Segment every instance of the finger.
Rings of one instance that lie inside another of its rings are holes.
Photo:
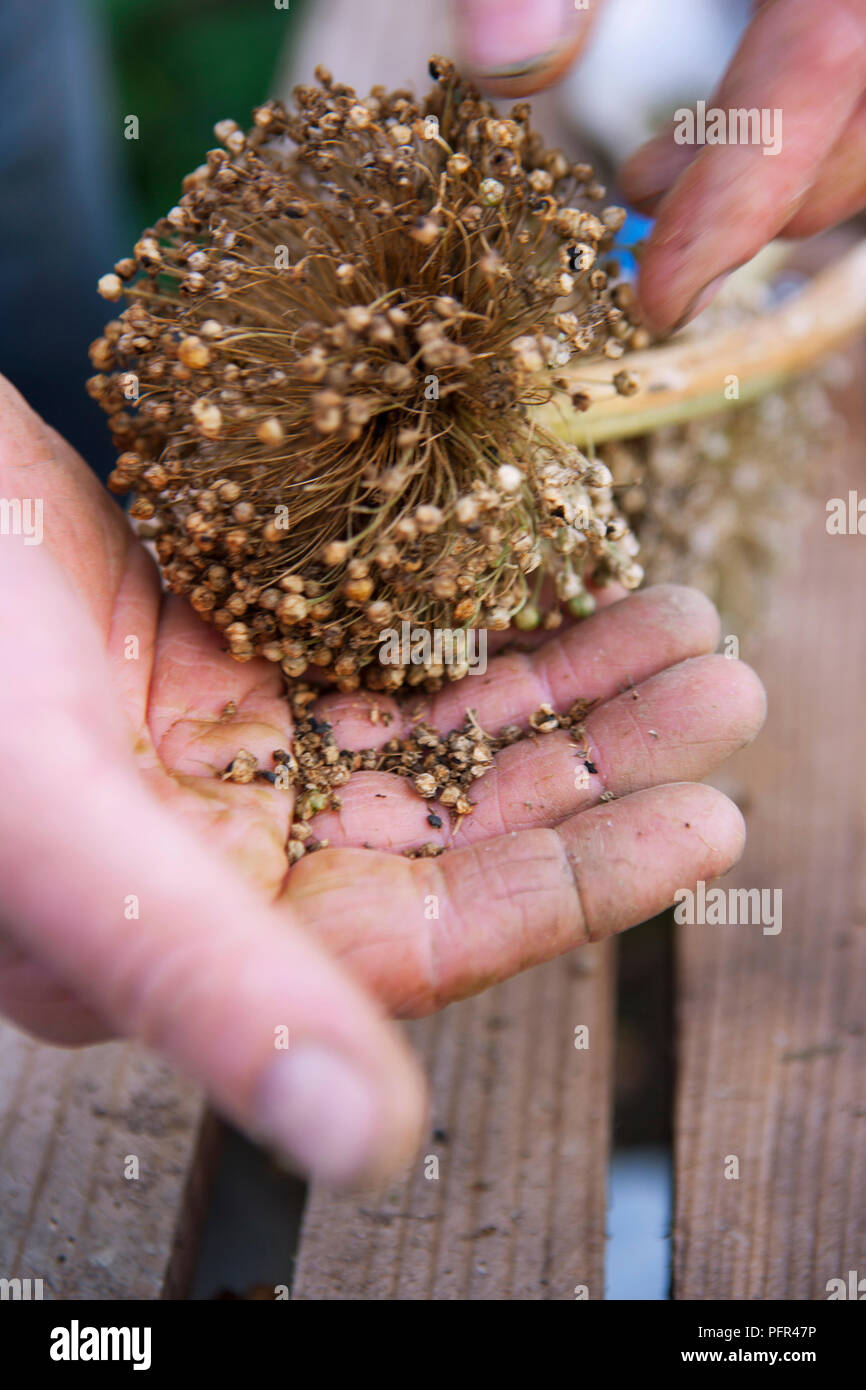
[[[459,50],[463,61],[487,91],[505,97],[517,96],[542,90],[558,80],[576,59],[586,40],[603,0],[594,0],[590,6],[580,7],[571,0],[457,0],[455,14]]]
[[[275,748],[288,748],[292,732],[291,709],[285,695],[284,680],[278,666],[261,659],[240,663],[227,656],[225,639],[218,631],[200,621],[181,598],[169,597],[163,606],[146,718],[163,765],[188,776],[212,776],[215,770],[224,768],[241,746],[255,755],[264,767],[270,767],[270,756]]]
[[[823,158],[815,179],[802,205],[781,231],[785,237],[808,237],[836,224],[861,210],[866,202],[866,101],[861,101],[833,148]],[[663,134],[644,145],[626,164],[621,172],[627,195],[632,204],[642,212],[653,213],[661,200],[697,154],[697,147],[674,144],[672,137],[674,126],[672,121]]]
[[[854,215],[866,206],[866,99],[857,109],[840,138],[823,162],[807,199],[783,230],[783,235],[793,237],[809,237]]]
[[[472,674],[431,697],[420,697],[412,707],[365,693],[326,696],[319,704],[318,713],[332,722],[340,746],[355,749],[378,746],[392,737],[408,733],[414,717],[423,718],[444,732],[461,726],[468,708],[474,709],[482,726],[494,734],[509,723],[524,723],[546,701],[562,712],[578,697],[590,701],[611,699],[624,685],[638,683],[667,666],[714,649],[719,637],[719,619],[711,602],[699,591],[675,585],[658,585],[635,593],[561,633],[557,632],[532,654],[510,652],[491,660],[485,673]]]
[[[781,141],[778,153],[764,155],[764,143],[708,144],[701,148],[660,205],[657,220],[641,263],[640,296],[650,326],[661,332],[683,322],[705,305],[718,278],[750,259],[793,218],[808,195],[826,155],[834,147],[859,102],[866,83],[866,8],[849,0],[830,0],[817,12],[811,0],[790,0],[763,8],[751,24],[728,71],[710,104],[724,113],[743,109],[769,112],[777,130],[781,111]]]
[[[722,875],[741,856],[744,840],[743,819],[736,807],[716,789],[697,784],[676,784],[646,790],[575,816],[556,828],[522,831],[438,858],[412,861],[362,850],[328,850],[293,869],[290,900],[293,913],[398,1015],[421,1016],[573,948],[623,930],[655,915],[673,902],[676,891]],[[387,914],[376,905],[388,901]]]
[[[52,558],[36,549],[0,547],[0,648],[7,666],[0,688],[0,728],[15,735],[3,742],[4,797],[0,801],[0,875],[4,884],[3,927],[37,960],[45,964],[116,1030],[154,1046],[205,1085],[222,1111],[305,1169],[338,1183],[393,1170],[409,1156],[421,1127],[423,1106],[420,1077],[402,1042],[374,1005],[315,944],[259,899],[144,789],[131,764],[124,730],[114,725],[104,700],[105,671],[96,639],[59,575],[51,584]],[[52,613],[52,642],[44,640],[45,611]],[[57,672],[74,673],[73,691],[57,680]]]
[[[654,214],[660,202],[696,157],[701,147],[694,145],[681,145],[674,142],[675,121],[668,121],[660,133],[640,147],[621,167],[620,174],[624,195],[637,211],[650,215]]]
[[[571,617],[567,612],[563,612],[552,582],[544,581],[538,603],[541,611],[546,612],[551,608],[556,608],[562,621],[556,629],[547,629],[542,626],[530,631],[521,631],[513,626],[503,630],[486,630],[486,644],[488,657],[499,654],[506,650],[533,651],[551,639],[551,632],[555,630],[560,637],[585,620]],[[597,583],[591,575],[584,575],[584,583],[594,602],[594,611],[600,611],[626,597],[629,591],[616,581]]]
[[[105,1021],[91,1010],[47,967],[36,961],[4,932],[0,931],[0,1013],[18,1027],[44,1042],[64,1046],[82,1046],[105,1041],[113,1035]]]
[[[61,562],[69,581],[85,600],[104,634],[108,636],[118,594],[127,574],[131,552],[148,572],[153,593],[159,588],[154,564],[148,561],[125,516],[78,454],[37,416],[7,379],[0,376],[0,496],[38,503],[45,547]]]
[[[316,834],[333,845],[359,845],[398,852],[427,842],[459,847],[518,830],[553,825],[594,805],[606,793],[619,798],[650,786],[705,778],[735,751],[752,741],[763,724],[767,705],[762,685],[750,667],[719,655],[698,657],[675,665],[601,705],[587,717],[582,748],[566,733],[553,733],[512,745],[497,755],[494,768],[472,788],[473,811],[454,833],[447,812],[434,802],[423,802],[404,778],[373,773],[356,774],[343,790],[340,813],[325,813],[315,819]]]

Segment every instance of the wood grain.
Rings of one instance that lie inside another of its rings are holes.
[[[301,1299],[399,1300],[574,1299],[576,1285],[586,1285],[590,1299],[603,1298],[606,1171],[609,1145],[612,1060],[613,944],[605,943],[568,955],[409,1028],[430,1077],[433,1097],[430,1138],[420,1158],[398,1183],[360,1197],[338,1199],[314,1189],[305,1213],[293,1297]],[[575,1049],[575,1027],[589,1025],[589,1050]],[[425,1177],[431,1155],[439,1160],[439,1179]]]
[[[131,1045],[116,1043],[80,1051],[65,1051],[38,1044],[6,1024],[0,1029],[0,1278],[42,1279],[45,1300],[125,1300],[183,1296],[189,1281],[203,1194],[203,1180],[214,1137],[213,1124],[203,1125],[205,1111],[199,1092],[151,1055]],[[128,1156],[138,1157],[139,1178],[124,1177]]]
[[[802,542],[777,592],[761,641],[742,645],[740,655],[754,665],[769,689],[769,721],[754,747],[728,765],[723,783],[745,810],[749,839],[744,859],[722,885],[782,889],[782,931],[766,936],[758,925],[678,927],[679,1071],[677,1125],[674,1296],[680,1299],[822,1299],[829,1279],[866,1271],[866,626],[866,535],[828,536],[825,501],[857,489],[866,497],[866,424],[857,390],[864,377],[863,353],[857,352],[855,383],[845,402],[851,434],[844,458],[829,476],[819,474]],[[726,1155],[739,1158],[739,1179],[724,1178]]]

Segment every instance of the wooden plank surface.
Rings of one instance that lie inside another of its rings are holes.
[[[679,1066],[677,1120],[674,1296],[680,1299],[823,1299],[828,1281],[855,1269],[866,1275],[866,795],[866,536],[828,536],[825,502],[855,489],[866,498],[866,424],[861,396],[866,362],[858,350],[854,380],[845,401],[851,433],[842,461],[818,474],[804,534],[759,640],[742,642],[740,655],[754,665],[769,689],[769,721],[755,746],[731,762],[719,782],[746,812],[749,840],[743,861],[722,885],[782,889],[782,931],[765,936],[759,925],[678,927]],[[739,1178],[724,1177],[728,1155],[739,1159]]]
[[[205,1110],[198,1091],[151,1055],[129,1044],[115,1043],[85,1050],[67,1051],[41,1046],[5,1024],[0,1029],[0,1278],[42,1279],[44,1299],[125,1300],[183,1296],[190,1275],[203,1196],[202,1180],[215,1139],[214,1122],[204,1123]],[[138,1159],[138,1178],[126,1177],[131,1156]]]
[[[403,1300],[574,1299],[576,1286],[584,1285],[591,1300],[603,1298],[606,1171],[610,1138],[614,948],[610,942],[572,953],[409,1028],[431,1081],[433,1099],[429,1142],[401,1181],[358,1198],[335,1198],[314,1188],[305,1214],[293,1292],[296,1299]],[[589,1027],[589,1049],[575,1048],[575,1027]],[[438,1159],[438,1178],[429,1176],[432,1157]]]

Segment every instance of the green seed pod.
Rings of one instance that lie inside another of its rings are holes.
[[[596,599],[588,592],[584,592],[570,599],[566,605],[569,612],[574,618],[585,618],[591,615],[596,610]]]
[[[526,603],[513,618],[514,626],[523,631],[533,631],[540,625],[542,614],[534,603]]]

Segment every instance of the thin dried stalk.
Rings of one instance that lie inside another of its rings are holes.
[[[845,254],[837,263],[818,273],[804,289],[772,311],[731,328],[727,327],[698,338],[653,347],[628,356],[629,373],[638,381],[639,390],[630,397],[614,394],[604,369],[589,361],[563,368],[562,376],[576,381],[594,400],[583,414],[565,408],[560,398],[538,409],[538,421],[565,441],[582,446],[648,434],[658,429],[753,401],[802,373],[828,353],[843,345],[866,326],[866,241]],[[738,395],[733,399],[725,391],[732,378],[736,378]]]

